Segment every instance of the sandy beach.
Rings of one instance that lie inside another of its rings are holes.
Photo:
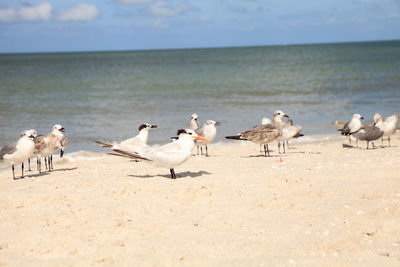
[[[167,169],[157,168],[145,163],[98,153],[94,159],[76,159],[67,153],[63,160],[54,164],[54,172],[37,175],[36,168],[24,179],[12,181],[11,169],[0,172],[0,266],[235,266],[400,266],[400,133],[392,139],[392,147],[381,148],[378,140],[376,149],[365,150],[366,143],[358,144],[362,149],[341,147],[345,139],[291,145],[285,155],[278,154],[276,144],[271,145],[272,157],[263,157],[257,144],[242,142],[220,143],[209,146],[210,157],[196,156],[175,169],[178,179],[172,180]],[[21,175],[18,167],[16,174]]]

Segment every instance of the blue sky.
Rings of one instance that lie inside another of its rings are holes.
[[[78,1],[72,0],[65,1],[57,0],[24,0],[20,1],[0,0],[0,53],[21,52],[85,51],[106,50],[123,50],[237,46],[272,45],[335,42],[400,39],[400,0],[313,0],[307,1],[285,0],[186,0],[106,0],[100,1],[82,0]]]

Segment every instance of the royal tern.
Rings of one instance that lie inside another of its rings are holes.
[[[359,114],[353,114],[351,121],[346,122],[343,127],[343,128],[337,130],[340,131],[342,135],[349,136],[349,143],[351,146],[351,142],[352,134],[356,133],[362,126],[361,120],[365,119]],[[356,145],[357,147],[357,143],[356,141]]]
[[[204,126],[195,130],[195,132],[199,135],[209,140],[207,141],[202,141],[200,140],[196,142],[197,149],[197,153],[198,151],[199,146],[201,150],[201,154],[203,154],[203,151],[202,146],[205,146],[206,152],[206,156],[208,156],[208,149],[207,145],[215,139],[217,132],[217,130],[215,126],[220,126],[221,124],[220,122],[216,122],[212,120],[207,120],[204,124]]]
[[[187,129],[181,129],[177,131],[178,140],[169,143],[162,146],[154,147],[149,147],[137,153],[133,153],[125,151],[118,149],[114,149],[114,153],[110,153],[108,154],[127,157],[143,161],[149,163],[153,164],[159,167],[164,167],[170,169],[171,178],[173,179],[177,178],[174,169],[174,168],[180,165],[184,162],[189,159],[191,155],[191,151],[195,144],[194,140],[200,140],[208,142],[209,140],[203,137],[196,134],[193,130]]]
[[[34,136],[32,136],[30,130],[26,130],[21,133],[20,139],[12,143],[8,144],[4,146],[0,149],[0,160],[3,160],[12,164],[13,179],[15,180],[14,164],[22,163],[21,167],[22,173],[21,178],[25,177],[24,176],[24,161],[31,157],[32,157],[35,145],[33,139],[34,141]]]
[[[41,171],[41,162],[40,157],[45,157],[46,168],[48,167],[48,172],[53,168],[52,159],[52,154],[56,152],[56,151],[60,149],[60,157],[62,157],[66,148],[68,144],[68,140],[64,135],[65,129],[61,125],[57,124],[52,127],[52,132],[46,135],[38,135],[35,139],[35,147],[34,156],[37,156],[39,159],[39,174]],[[47,157],[47,163],[46,161]]]
[[[382,115],[378,113],[374,116],[375,127],[376,126],[381,129],[384,133],[381,140],[382,140],[382,147],[383,145],[383,141],[384,137],[387,137],[388,142],[390,147],[391,146],[390,141],[390,136],[394,134],[395,133],[397,129],[396,125],[399,117],[398,113],[393,114],[393,115],[388,117],[383,120],[382,119]]]
[[[147,143],[148,139],[149,129],[154,128],[158,128],[158,126],[156,125],[152,125],[147,123],[143,123],[145,124],[142,124],[138,127],[139,133],[134,137],[124,140],[119,143],[108,143],[100,141],[94,141],[97,143],[101,145],[102,147],[107,148],[114,149],[118,149],[133,153],[138,151],[147,147]]]

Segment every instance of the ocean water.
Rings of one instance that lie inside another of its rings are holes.
[[[400,111],[400,41],[283,46],[145,51],[30,54],[0,54],[0,146],[17,139],[21,130],[35,128],[41,133],[49,133],[53,124],[62,124],[71,143],[67,152],[82,150],[105,151],[94,145],[93,140],[121,140],[136,135],[138,126],[145,122],[160,125],[159,129],[152,130],[149,139],[151,144],[169,142],[179,128],[188,128],[191,113],[197,113],[201,123],[209,119],[222,122],[216,141],[224,141],[223,136],[235,134],[260,123],[262,117],[271,117],[275,110],[279,109],[289,114],[296,124],[301,124],[305,135],[337,134],[332,122],[336,119],[349,120],[353,113],[358,113],[371,120],[375,112],[380,112],[387,116]]]

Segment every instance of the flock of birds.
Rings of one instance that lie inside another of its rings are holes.
[[[208,144],[216,138],[217,128],[222,123],[211,120],[207,120],[201,128],[197,114],[193,114],[190,119],[189,128],[177,130],[177,137],[172,137],[172,141],[164,145],[147,145],[149,129],[159,127],[146,123],[139,126],[139,132],[135,137],[119,142],[108,143],[103,141],[94,141],[100,145],[113,151],[108,154],[146,162],[159,167],[169,168],[172,179],[176,178],[174,168],[180,165],[191,157],[192,149],[196,146],[198,156],[200,151],[203,156],[203,146],[205,150],[205,156],[208,156]],[[52,132],[46,135],[37,135],[37,131],[33,129],[22,131],[19,141],[3,146],[0,150],[0,159],[12,164],[13,179],[15,179],[14,164],[21,163],[22,173],[21,179],[24,177],[24,161],[28,160],[30,171],[30,158],[37,157],[37,165],[39,173],[41,172],[41,158],[44,157],[47,171],[51,171],[53,167],[52,160],[52,154],[59,150],[62,157],[69,141],[64,135],[64,128],[58,124],[53,126]],[[263,118],[261,124],[236,135],[224,137],[228,139],[250,141],[260,145],[260,150],[264,147],[264,156],[270,156],[268,145],[275,141],[278,145],[278,152],[283,145],[283,153],[286,153],[285,143],[287,147],[290,139],[303,136],[301,125],[294,125],[292,120],[282,110],[278,110],[273,113],[273,119]],[[383,147],[383,138],[387,137],[390,147],[390,136],[395,133],[397,121],[399,116],[397,113],[383,120],[382,115],[378,113],[374,115],[374,123],[362,125],[361,121],[363,117],[358,114],[354,114],[349,122],[334,121],[342,135],[349,136],[349,142],[355,139],[357,147],[358,140],[367,142],[367,149],[369,149],[369,143],[381,138]]]
[[[372,142],[372,146],[375,148],[374,141],[381,139],[383,148],[384,137],[387,137],[388,142],[390,147],[390,137],[395,133],[397,128],[396,126],[399,116],[400,115],[396,113],[384,119],[380,113],[376,113],[373,118],[373,124],[362,124],[361,120],[365,119],[359,114],[353,114],[352,119],[346,123],[336,120],[335,123],[339,128],[338,130],[341,134],[349,137],[349,143],[351,146],[351,140],[356,141],[356,147],[358,147],[358,141],[367,141],[367,149],[369,149],[369,143]]]
[[[24,161],[28,159],[29,169],[30,171],[30,158],[37,157],[37,167],[40,174],[41,172],[41,158],[44,157],[46,168],[50,173],[53,168],[52,155],[58,150],[60,150],[60,157],[62,157],[68,144],[68,140],[64,135],[65,130],[61,125],[57,124],[53,126],[51,133],[44,135],[38,135],[35,129],[26,130],[21,133],[19,140],[4,146],[0,149],[0,160],[3,160],[12,164],[13,179],[15,180],[14,164],[21,163],[21,167],[22,173],[21,178],[24,178]]]

